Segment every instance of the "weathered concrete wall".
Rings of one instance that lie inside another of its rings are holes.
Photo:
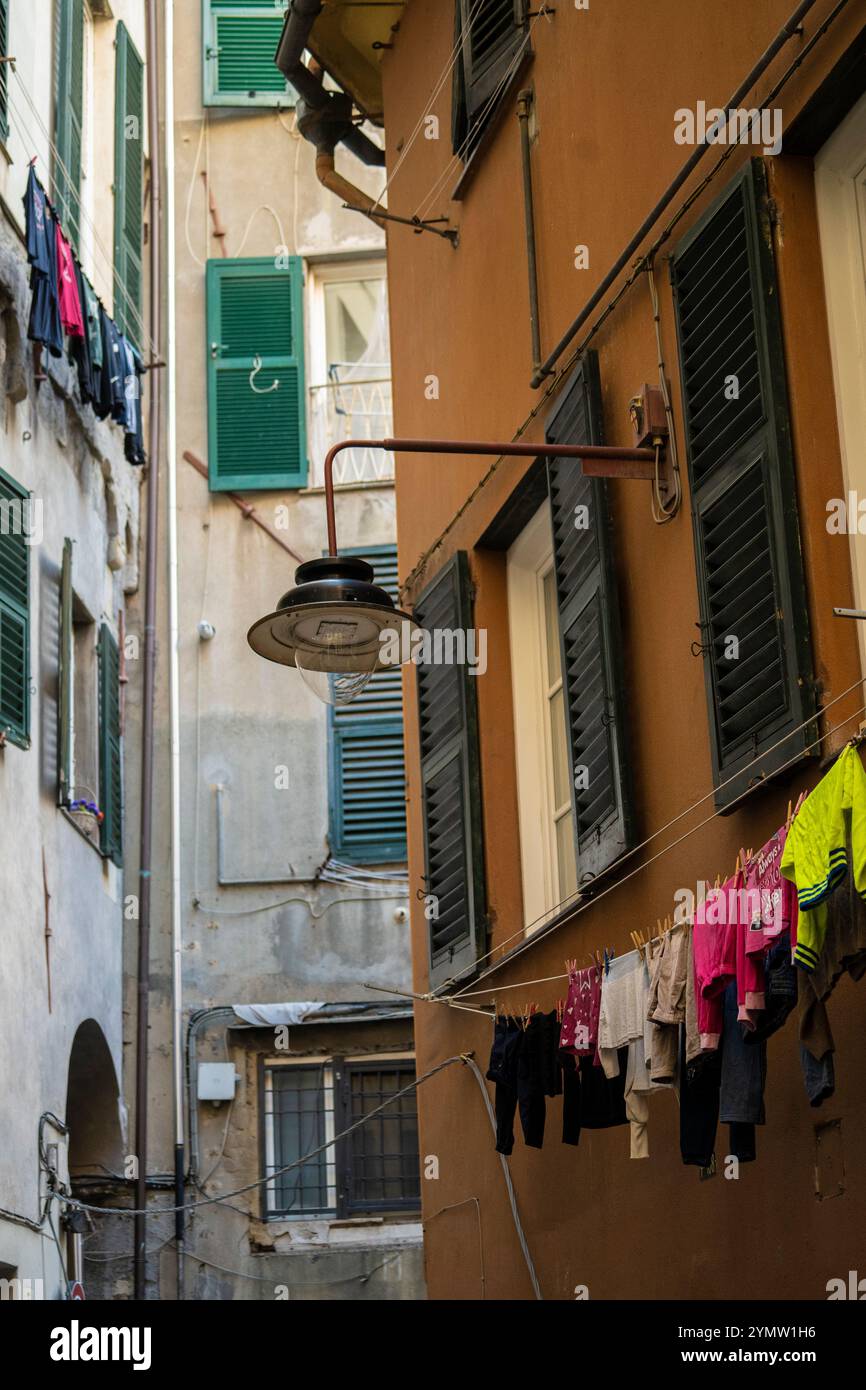
[[[69,1125],[71,1162],[117,1164],[123,1153],[118,1090],[122,1067],[122,883],[120,871],[102,856],[57,805],[59,580],[64,537],[74,540],[73,588],[95,623],[106,620],[115,628],[137,574],[140,472],[124,461],[122,430],[80,405],[74,371],[64,359],[44,363],[49,379],[37,387],[27,329],[30,304],[21,201],[30,154],[39,154],[38,173],[47,184],[50,156],[20,89],[25,84],[45,126],[50,128],[51,6],[13,6],[9,49],[18,57],[18,75],[9,77],[11,133],[0,168],[0,468],[32,492],[42,528],[29,550],[31,598],[30,665],[31,746],[26,750],[10,744],[0,750],[0,1130],[0,1263],[18,1267],[19,1278],[43,1278],[44,1297],[59,1297],[63,1280],[50,1230],[38,1221],[45,1190],[36,1153],[39,1116],[49,1110]],[[109,24],[100,23],[92,61],[100,82],[100,119],[113,134],[113,51]],[[85,199],[100,239],[111,247],[110,171],[101,155],[94,197]],[[108,272],[92,241],[81,248],[84,266],[102,289]],[[143,3],[125,3],[116,7],[135,30],[141,30]],[[89,1069],[95,1088],[89,1096],[80,1086],[82,1069]],[[62,1139],[49,1126],[45,1143]],[[6,1212],[28,1219],[30,1226],[7,1218]],[[95,648],[90,678],[96,682]]]
[[[263,662],[247,647],[246,630],[291,586],[296,562],[182,459],[184,450],[207,462],[205,264],[209,257],[299,254],[309,267],[320,261],[382,257],[384,246],[380,231],[323,190],[314,178],[314,150],[294,133],[292,111],[203,108],[201,94],[201,6],[175,6],[177,385],[181,767],[181,852],[185,1020],[196,1009],[223,1004],[301,999],[371,1000],[366,982],[407,987],[410,973],[404,887],[398,883],[373,894],[363,888],[315,882],[315,872],[328,856],[327,712],[294,672]],[[161,587],[157,715],[151,1026],[149,1174],[168,1174],[172,1168],[168,715],[165,589]],[[250,1251],[247,1219],[224,1206],[203,1208],[191,1226],[190,1249],[227,1268],[260,1274],[265,1258]],[[282,493],[249,493],[246,498],[273,527],[279,508],[287,508],[288,525],[278,532],[302,560],[326,550],[325,514],[321,490]],[[339,490],[340,545],[350,547],[395,541],[393,487],[369,484]],[[239,1185],[260,1175],[255,1090],[233,1120],[214,1184]],[[254,1281],[213,1271],[189,1277],[187,1297],[274,1297]],[[127,1077],[134,1073],[135,931],[129,931],[126,949],[128,1021]],[[151,1295],[175,1296],[174,1254],[169,1249],[149,1263]],[[340,168],[368,189],[380,188],[384,177],[340,151]],[[241,882],[221,887],[217,870],[217,787],[223,788],[224,876]],[[141,673],[129,672],[130,745],[137,746]],[[414,1234],[415,1255],[403,1249],[403,1280],[416,1290],[420,1280],[420,1235]],[[111,1290],[123,1297],[130,1286],[123,1261],[111,1266]],[[204,1137],[203,1171],[225,1120],[220,1114]],[[171,1232],[165,1222],[154,1222],[149,1242],[154,1250]],[[201,618],[215,625],[214,640],[202,643],[196,630]],[[209,195],[226,234],[221,244],[213,234]],[[289,789],[275,787],[275,769],[289,767]],[[137,836],[137,806],[130,806],[130,836]],[[165,513],[160,517],[160,543],[165,555]],[[304,1281],[293,1264],[290,1284]],[[375,1298],[376,1275],[364,1296]],[[337,1278],[347,1270],[341,1253]]]

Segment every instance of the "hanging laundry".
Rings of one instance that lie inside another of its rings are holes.
[[[658,1084],[671,1084],[676,1080],[679,1042],[679,1026],[685,1022],[690,929],[683,925],[679,925],[664,933],[652,956],[650,988],[647,1009],[647,1019],[651,1025],[649,1041],[649,1060],[651,1080]]]
[[[24,198],[26,247],[28,259],[32,269],[45,276],[51,272],[56,252],[53,242],[53,235],[49,235],[50,212],[48,212],[45,194],[31,164]]]
[[[82,337],[84,333],[84,323],[73,254],[69,243],[58,224],[56,232],[58,295],[61,322],[64,330],[70,337]]]
[[[602,975],[598,1051],[606,1075],[611,1081],[619,1074],[619,1049],[627,1047],[627,1057],[624,1096],[631,1137],[631,1157],[635,1159],[649,1157],[647,1126],[648,1118],[648,1092],[659,1088],[653,1081],[647,1066],[651,1026],[647,1017],[650,986],[648,969],[642,952],[634,951],[611,962]]]
[[[746,953],[751,955],[765,951],[779,935],[787,931],[791,937],[792,945],[796,945],[797,897],[793,883],[780,872],[789,827],[783,825],[753,857],[746,868],[746,890],[751,895],[758,895],[761,911],[754,913],[748,927]]]
[[[143,439],[141,399],[141,382],[144,370],[140,355],[124,336],[120,341],[125,364],[124,389],[126,408],[123,424],[125,432],[125,456],[130,463],[140,466],[146,462]]]
[[[58,298],[57,275],[57,225],[42,188],[31,165],[24,199],[27,254],[31,265],[30,285],[32,294],[28,338],[45,345],[54,357],[61,357],[63,349],[63,337]]]
[[[579,970],[573,969],[569,971],[569,986],[563,1014],[560,1041],[560,1047],[577,1055],[595,1055],[597,1047],[599,1014],[601,998],[601,971],[595,966]]]
[[[736,984],[732,981],[725,991],[720,1086],[720,1121],[725,1123],[751,1127],[765,1124],[766,1041],[762,1040],[751,1046],[745,1041],[739,1022]],[[742,1158],[746,1152],[751,1160],[754,1156],[754,1136],[742,1132],[738,1137],[738,1156]]]
[[[806,972],[814,971],[819,964],[826,927],[826,915],[814,912],[846,875],[850,865],[857,893],[866,898],[866,775],[858,752],[849,744],[823,779],[810,793],[795,816],[788,834],[781,863],[781,874],[796,884],[800,915],[798,920],[795,962]]]
[[[702,1051],[712,1051],[718,1048],[723,1026],[723,997],[728,984],[736,978],[737,954],[736,905],[732,913],[730,907],[732,894],[735,905],[742,876],[737,874],[718,888],[712,889],[697,906],[693,931],[693,950],[697,1019]]]
[[[80,336],[69,338],[69,354],[77,369],[80,396],[83,403],[92,403],[95,397],[94,367],[91,358],[89,337],[86,332]],[[79,296],[83,306],[85,302],[85,294],[84,277],[77,260],[74,264]]]

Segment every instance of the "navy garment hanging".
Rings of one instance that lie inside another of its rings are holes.
[[[60,315],[58,291],[56,237],[56,220],[43,195],[42,205],[44,226],[44,234],[39,235],[38,242],[40,259],[44,249],[48,267],[44,273],[34,261],[31,271],[31,283],[32,297],[28,334],[30,340],[43,343],[56,358],[63,355],[63,334]]]

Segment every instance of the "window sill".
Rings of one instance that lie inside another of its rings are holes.
[[[510,99],[522,83],[534,60],[534,53],[528,49],[502,93],[483,133],[477,145],[464,165],[450,194],[451,201],[461,201],[470,187],[487,150],[492,143],[500,126]]]
[[[94,840],[82,826],[71,812],[64,806],[60,806],[59,809],[64,820],[72,826],[83,840],[93,849],[100,859],[104,858],[98,839]]]

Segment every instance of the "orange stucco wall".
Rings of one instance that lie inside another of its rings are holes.
[[[770,1041],[766,1127],[758,1133],[759,1157],[736,1181],[702,1181],[680,1161],[674,1096],[652,1097],[649,1161],[630,1162],[626,1129],[584,1134],[576,1151],[558,1142],[559,1102],[549,1103],[549,1138],[540,1153],[516,1144],[512,1170],[525,1229],[546,1298],[569,1298],[580,1283],[595,1297],[823,1297],[826,1280],[859,1266],[866,1200],[866,1071],[863,1061],[866,991],[844,980],[829,1005],[837,1043],[837,1094],[821,1111],[809,1110],[800,1074],[795,1021]],[[388,236],[396,435],[541,439],[561,378],[544,391],[532,391],[520,152],[514,93],[461,201],[450,201],[457,168],[428,196],[450,161],[450,82],[428,103],[452,47],[452,9],[441,0],[411,0],[383,68],[391,210],[447,217],[460,231],[459,246],[392,226]],[[533,29],[534,58],[522,79],[535,93],[533,168],[543,352],[549,351],[690,152],[672,140],[676,108],[723,104],[787,18],[791,0],[740,0],[727,6],[677,0],[593,2],[585,12],[565,3]],[[705,796],[704,803],[649,848],[650,855],[696,826],[693,834],[485,981],[485,1003],[505,984],[563,974],[563,960],[608,945],[625,952],[632,927],[650,928],[671,909],[674,890],[731,870],[740,845],[759,846],[784,818],[788,799],[821,774],[814,763],[761,790],[733,815],[711,819],[711,762],[703,668],[690,651],[699,614],[670,284],[663,254],[656,263],[663,343],[686,489],[685,506],[670,526],[652,523],[648,484],[626,481],[611,484],[638,834],[641,839]],[[486,881],[494,948],[521,929],[522,897],[504,556],[477,543],[525,471],[519,461],[503,462],[469,502],[491,461],[403,457],[396,468],[400,577],[413,576],[408,602],[457,548],[468,550],[476,591],[475,623],[488,629],[489,671],[478,683]],[[832,619],[832,606],[852,601],[848,539],[826,534],[826,502],[843,494],[810,158],[783,154],[769,163],[778,216],[775,241],[816,674],[827,702],[859,679],[854,627]],[[452,1066],[420,1089],[421,1153],[439,1158],[439,1178],[424,1182],[428,1285],[431,1298],[531,1297],[486,1116],[469,1072]],[[646,277],[639,277],[597,334],[606,443],[632,444],[627,403],[641,383],[656,380],[656,350]],[[486,1069],[491,1020],[437,1003],[417,1004],[418,1072],[469,1048]],[[832,28],[783,92],[787,126],[864,24],[863,5],[854,5]],[[835,1200],[815,1199],[816,1124],[841,1118],[847,1191]],[[414,680],[406,676],[412,892],[422,886],[423,858]],[[746,156],[738,150],[679,225],[665,253],[715,198]],[[418,902],[412,925],[416,990],[427,990],[427,925]],[[440,138],[405,146],[420,115],[429,110],[440,118]],[[548,1010],[565,987],[550,981],[514,992]],[[796,54],[789,44],[758,88],[759,97]],[[852,696],[830,712],[835,724],[863,702]],[[806,24],[806,40],[831,7],[820,2]],[[590,269],[573,268],[577,244],[589,246]],[[438,400],[424,391],[429,376],[438,377]],[[856,731],[856,718],[824,750]]]

